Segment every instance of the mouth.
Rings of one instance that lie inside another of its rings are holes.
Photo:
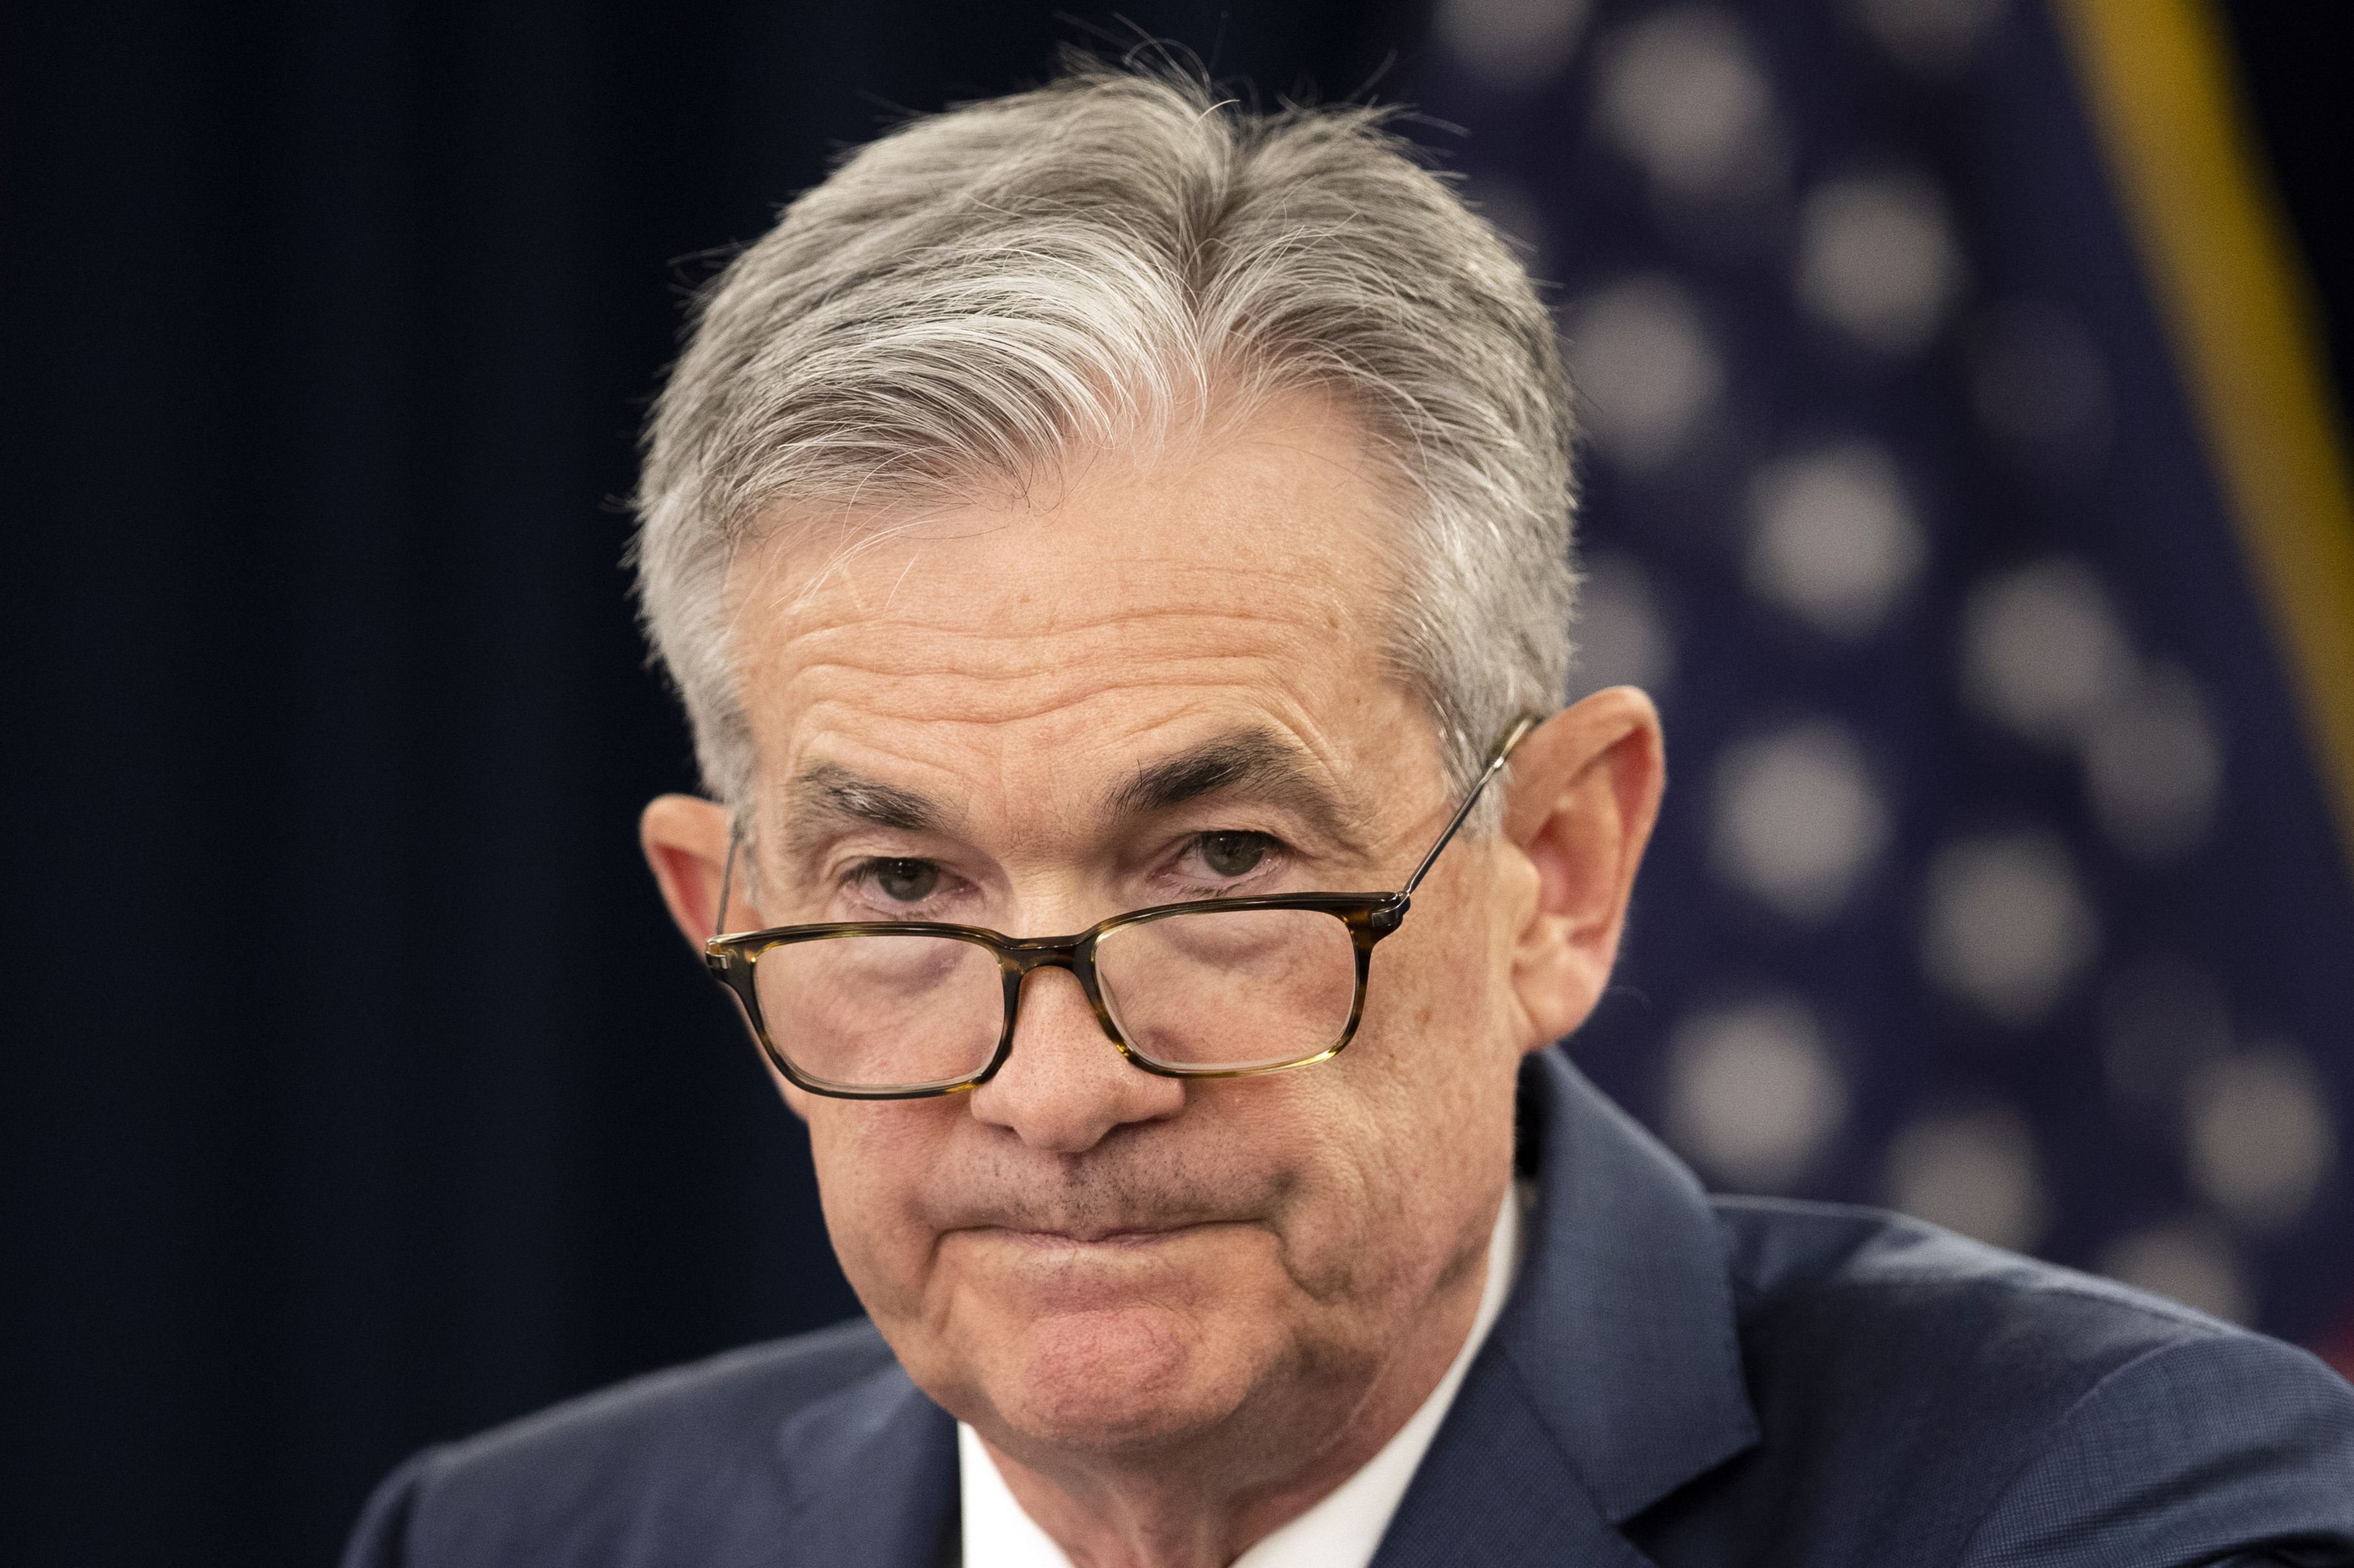
[[[1133,1248],[1146,1246],[1206,1229],[1203,1224],[1180,1224],[1162,1226],[1057,1228],[1032,1228],[1007,1226],[985,1227],[985,1234],[993,1234],[1017,1244],[1044,1248],[1087,1246]]]

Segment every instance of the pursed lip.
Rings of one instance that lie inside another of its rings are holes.
[[[1131,1226],[1069,1228],[1035,1228],[1002,1225],[973,1226],[973,1234],[999,1236],[1018,1244],[1043,1247],[1075,1246],[1141,1247],[1208,1228],[1210,1222],[1194,1222],[1159,1226]]]

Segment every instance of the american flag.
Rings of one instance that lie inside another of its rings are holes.
[[[2354,537],[2324,383],[2295,330],[2293,277],[2236,131],[2214,27],[2192,0],[1446,0],[1416,97],[1465,137],[1436,135],[1474,199],[1553,285],[1586,417],[1581,691],[1628,680],[1658,695],[1669,726],[1671,786],[1615,987],[1570,1053],[1720,1189],[1888,1204],[1988,1240],[2125,1279],[2307,1344],[2354,1369]]]

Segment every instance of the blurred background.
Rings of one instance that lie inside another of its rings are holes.
[[[11,826],[0,1145],[8,1193],[0,1552],[15,1563],[297,1564],[331,1559],[370,1484],[405,1454],[621,1376],[854,1312],[821,1230],[803,1138],[661,910],[633,845],[642,800],[694,783],[685,733],[642,658],[620,569],[637,418],[674,345],[681,295],[847,146],[901,115],[1039,79],[1056,44],[1168,37],[1255,90],[1416,102],[1412,126],[1547,281],[1588,404],[1586,687],[1635,679],[1665,708],[1674,780],[1619,980],[1570,1053],[1723,1188],[1892,1203],[1978,1235],[2146,1284],[2354,1363],[2354,556],[2337,419],[2354,311],[2344,45],[2333,6],[2163,0],[1481,0],[1128,5],[1122,17],[978,0],[822,6],[728,0],[203,5],[10,5],[0,26],[0,375]]]

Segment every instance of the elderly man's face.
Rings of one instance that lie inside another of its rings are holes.
[[[1396,556],[1394,514],[1351,420],[1303,402],[1147,468],[1108,455],[1064,471],[1020,503],[942,509],[838,560],[822,524],[788,530],[737,577],[744,685],[759,760],[754,907],[729,914],[730,925],[918,918],[1060,936],[1130,908],[1214,895],[1395,888],[1453,807],[1427,715],[1380,659]],[[1362,1030],[1337,1059],[1259,1079],[1179,1081],[1145,1074],[1118,1054],[1066,970],[1029,978],[1010,1060],[970,1094],[887,1103],[791,1097],[809,1121],[830,1231],[849,1279],[917,1383],[1010,1455],[1150,1450],[1207,1436],[1228,1444],[1238,1465],[1277,1467],[1433,1382],[1469,1321],[1489,1232],[1508,1185],[1517,1058],[1575,1019],[1528,999],[1531,930],[1545,922],[1545,855],[1467,835],[1444,854],[1401,931],[1375,951]],[[1273,765],[1219,767],[1246,752]]]

